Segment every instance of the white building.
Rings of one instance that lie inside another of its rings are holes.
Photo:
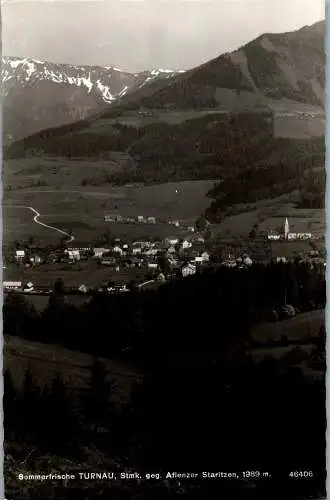
[[[104,253],[109,252],[109,249],[105,248],[94,248],[94,257],[96,258],[100,258],[102,257]]]
[[[77,250],[68,249],[68,250],[64,252],[67,253],[70,260],[72,260],[76,261],[80,260],[80,252],[81,251]]]
[[[13,290],[21,289],[22,287],[22,282],[20,281],[4,281],[3,283],[3,287],[4,289]]]
[[[243,258],[243,262],[245,266],[251,266],[253,263],[252,259],[248,256],[244,256]]]
[[[113,252],[118,253],[120,255],[124,254],[123,253],[123,250],[117,245],[113,248]]]
[[[206,251],[204,251],[201,256],[203,262],[208,262],[210,258],[210,256],[208,252]]]
[[[133,247],[132,252],[133,255],[141,254],[142,251],[141,247]]]
[[[23,291],[26,292],[32,292],[34,290],[34,286],[32,282],[29,282],[24,286]]]
[[[282,237],[278,234],[271,233],[267,235],[269,241],[270,240],[276,240],[274,241],[280,240],[280,237]]]
[[[38,255],[36,255],[30,258],[30,262],[36,264],[40,264],[42,260],[40,256]]]
[[[184,240],[182,243],[182,249],[187,249],[192,247],[192,243],[189,241],[188,240]]]
[[[177,244],[178,244],[179,241],[178,238],[167,238],[166,241],[169,245],[173,246]]]
[[[290,240],[308,240],[312,238],[312,234],[310,233],[293,233],[289,232],[287,236],[287,239]]]
[[[190,275],[194,275],[196,272],[196,266],[192,264],[188,264],[181,269],[182,275],[184,277],[186,277]]]
[[[19,259],[24,259],[25,255],[25,251],[23,250],[16,250],[16,259],[21,260]]]

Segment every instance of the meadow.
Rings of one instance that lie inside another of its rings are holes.
[[[213,181],[189,181],[146,186],[129,185],[117,187],[104,183],[99,186],[82,186],[81,182],[87,176],[97,181],[100,171],[113,168],[112,162],[101,161],[97,162],[83,160],[79,161],[41,159],[33,159],[13,160],[5,164],[5,185],[7,189],[4,194],[4,241],[8,243],[33,236],[38,244],[57,243],[61,237],[59,233],[33,223],[33,213],[25,207],[31,206],[41,214],[40,221],[73,233],[77,242],[86,243],[93,241],[108,229],[117,237],[133,239],[146,236],[163,238],[170,235],[182,234],[182,230],[166,224],[159,223],[155,225],[128,225],[104,223],[104,214],[114,213],[126,216],[153,216],[159,220],[177,219],[193,225],[197,218],[209,204],[206,194],[213,184]],[[44,185],[38,185],[39,181]]]
[[[51,289],[58,278],[61,277],[65,285],[69,287],[78,287],[83,284],[88,287],[98,287],[110,281],[118,282],[122,281],[129,282],[133,280],[143,281],[146,271],[145,269],[133,268],[123,268],[117,273],[114,268],[106,266],[100,266],[94,261],[84,261],[73,265],[53,264],[47,264],[34,268],[22,268],[15,265],[10,265],[3,271],[4,279],[10,281],[21,281],[24,283],[30,281],[37,287],[47,288]]]
[[[224,234],[236,236],[247,236],[256,224],[259,230],[268,232],[273,231],[284,232],[285,217],[289,219],[290,232],[302,232],[311,233],[319,237],[323,237],[325,230],[325,211],[322,209],[305,209],[295,208],[295,204],[290,201],[290,196],[286,196],[264,200],[254,204],[250,204],[245,207],[239,207],[243,210],[238,214],[226,216],[221,223],[213,225],[214,231]]]
[[[95,358],[90,355],[71,351],[59,346],[27,341],[17,337],[12,336],[4,338],[4,369],[9,369],[13,376],[15,384],[20,388],[23,382],[25,372],[29,367],[38,385],[43,386],[51,383],[54,377],[59,373],[68,387],[74,390],[81,390],[87,386],[90,375],[90,370]],[[110,374],[111,378],[115,381],[117,398],[124,401],[128,397],[133,386],[137,381],[141,380],[141,374],[127,365],[117,361],[106,359],[98,359],[103,362]]]
[[[296,317],[278,322],[270,323],[263,323],[252,328],[250,334],[252,339],[256,342],[263,343],[266,347],[267,342],[280,341],[284,335],[289,341],[293,343],[298,340],[308,340],[319,336],[320,330],[325,321],[325,317],[324,310],[317,310],[300,314]]]

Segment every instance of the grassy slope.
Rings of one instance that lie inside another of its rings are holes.
[[[9,368],[13,375],[15,383],[20,387],[23,380],[25,370],[30,367],[33,374],[42,386],[43,385],[50,382],[57,373],[61,375],[68,386],[74,389],[79,389],[84,388],[88,380],[89,374],[89,368],[93,363],[93,357],[86,354],[74,352],[64,348],[54,345],[49,345],[36,342],[32,342],[13,336],[5,338],[4,347],[4,361],[5,369]],[[137,381],[141,379],[141,375],[126,365],[117,361],[105,360],[100,360],[104,362],[111,375],[115,379],[118,389],[118,395],[123,398],[127,397],[133,384]]]

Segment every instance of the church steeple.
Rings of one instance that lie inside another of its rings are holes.
[[[284,233],[285,239],[288,239],[288,235],[290,231],[289,229],[289,225],[288,218],[286,218],[284,228]]]

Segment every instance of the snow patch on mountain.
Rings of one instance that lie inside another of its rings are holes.
[[[101,99],[106,103],[111,103],[118,98],[123,97],[130,89],[135,87],[141,80],[142,75],[143,79],[139,86],[140,87],[152,80],[159,78],[171,78],[179,72],[169,69],[165,69],[161,68],[134,74],[125,72],[114,66],[101,67],[97,66],[77,66],[62,64],[52,63],[30,58],[18,58],[3,56],[2,59],[1,76],[4,87],[4,96],[8,95],[8,86],[5,84],[10,81],[10,89],[15,83],[22,87],[29,86],[39,81],[45,81],[77,87],[84,87],[88,94],[93,94]]]
[[[111,103],[112,102],[116,99],[111,93],[108,87],[102,84],[103,83],[99,81],[101,80],[97,80],[96,85],[97,83],[97,87],[100,91],[102,95],[104,101],[107,102]]]

